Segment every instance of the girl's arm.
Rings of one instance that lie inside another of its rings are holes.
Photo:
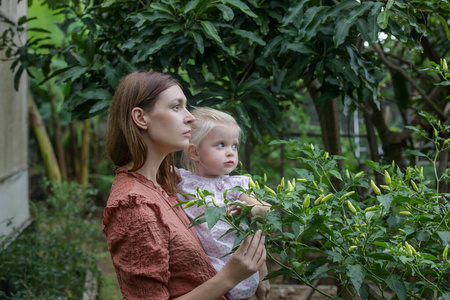
[[[266,255],[266,251],[264,245],[265,237],[261,236],[261,232],[259,229],[254,236],[248,236],[232,256],[222,270],[213,277],[190,292],[180,297],[176,298],[176,300],[210,300],[217,299],[224,295],[240,282],[255,273],[265,263]]]
[[[239,201],[243,202],[246,206],[254,205],[254,206],[251,211],[251,216],[257,216],[255,215],[265,216],[265,213],[270,211],[271,206],[269,203],[262,201],[261,202],[250,196],[244,193],[242,193],[239,198]]]

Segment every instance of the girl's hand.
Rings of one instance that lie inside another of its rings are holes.
[[[239,203],[243,205],[230,205],[227,210],[227,214],[234,216],[234,215],[239,214],[243,211],[242,210],[246,204],[244,202],[237,200],[232,203]]]
[[[266,250],[264,244],[265,238],[259,229],[253,236],[248,236],[232,256],[222,270],[226,274],[233,280],[235,285],[247,278],[259,270],[266,260]]]

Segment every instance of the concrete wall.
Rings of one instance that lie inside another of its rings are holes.
[[[0,61],[0,237],[10,235],[14,232],[14,228],[20,228],[29,221],[30,216],[28,200],[28,128],[27,109],[28,83],[26,75],[22,75],[20,82],[19,91],[15,91],[14,86],[14,75],[10,68],[12,63]],[[18,18],[27,14],[27,1],[3,0],[0,6],[0,14],[12,21],[16,22]],[[4,32],[6,25],[0,22],[0,35]]]

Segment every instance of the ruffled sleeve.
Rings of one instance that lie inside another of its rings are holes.
[[[171,275],[169,271],[169,240],[170,234],[169,227],[163,222],[158,204],[146,202],[143,197],[133,194],[129,194],[127,199],[113,203],[105,209],[104,218],[104,231],[109,248],[119,281],[122,282],[121,287],[124,299],[169,299],[168,283]]]
[[[228,186],[232,187],[236,187],[237,186],[241,187],[245,190],[248,190],[249,186],[249,181],[248,177],[244,176],[229,176],[228,178],[229,182]],[[242,193],[241,191],[228,191],[227,193],[227,197],[234,200],[238,200]]]

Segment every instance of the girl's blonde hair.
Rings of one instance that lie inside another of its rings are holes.
[[[193,145],[198,148],[202,141],[211,130],[218,126],[224,125],[237,126],[239,129],[239,139],[242,134],[242,130],[234,118],[230,114],[211,108],[202,107],[194,109],[191,113],[195,117],[195,121],[191,125],[191,136],[189,142]],[[182,153],[181,160],[182,166],[191,172],[195,173],[195,167],[193,161],[189,159],[188,153],[186,148]]]

